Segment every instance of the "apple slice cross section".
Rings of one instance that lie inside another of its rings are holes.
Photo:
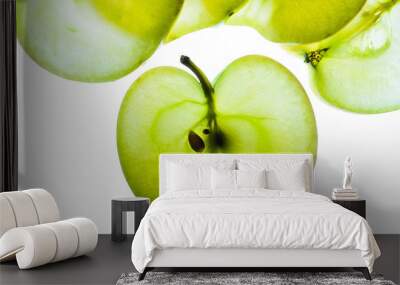
[[[17,33],[19,41],[26,52],[38,64],[52,73],[67,79],[86,82],[104,82],[118,79],[134,70],[144,61],[151,56],[171,27],[182,6],[183,0],[172,1],[168,0],[17,0]]]
[[[149,70],[136,80],[127,92],[120,108],[117,127],[117,145],[121,166],[129,186],[136,195],[145,196],[154,199],[158,196],[158,158],[161,153],[311,153],[316,155],[317,145],[317,130],[313,110],[306,93],[301,85],[291,72],[279,63],[264,56],[250,55],[234,60],[219,76],[212,85],[203,72],[186,56],[181,56],[181,62],[193,72],[195,77],[183,70],[173,67],[160,67]]]
[[[367,1],[365,0],[295,0],[248,0],[246,4],[239,11],[227,20],[227,24],[238,25],[244,25],[252,27],[267,39],[275,42],[301,44],[316,42],[328,37],[334,34],[347,25],[359,12]]]
[[[167,36],[166,41],[168,42],[178,38],[184,35],[204,28],[212,26],[226,19],[242,6],[245,0],[185,0],[182,8],[173,26]]]
[[[327,101],[337,107],[352,112],[369,114],[389,112],[400,109],[400,4],[398,3],[383,13],[376,22],[349,40],[332,46],[314,63],[313,82],[320,95]]]

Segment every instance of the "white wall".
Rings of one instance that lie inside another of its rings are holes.
[[[318,193],[329,195],[332,188],[340,185],[342,177],[342,164],[346,155],[352,155],[355,166],[354,184],[360,189],[362,197],[367,199],[367,213],[368,219],[375,233],[400,233],[400,111],[377,115],[361,115],[344,112],[326,104],[309,89],[307,66],[302,63],[302,59],[290,56],[276,46],[266,41],[254,31],[248,28],[218,26],[185,36],[183,41],[179,40],[160,47],[158,51],[141,67],[126,77],[112,83],[89,84],[65,80],[49,73],[37,65],[19,47],[18,54],[19,73],[20,171],[20,188],[43,187],[52,192],[56,198],[65,217],[84,216],[91,218],[96,222],[101,233],[110,233],[110,208],[111,198],[117,196],[127,196],[131,193],[121,171],[117,154],[115,134],[118,110],[124,94],[134,80],[144,71],[159,65],[170,65],[182,67],[179,63],[180,54],[187,54],[212,78],[234,59],[247,54],[263,54],[276,59],[294,71],[306,87],[313,105],[318,126],[319,138],[318,158],[316,168],[316,188]]]

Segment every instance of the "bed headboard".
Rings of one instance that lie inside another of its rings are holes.
[[[167,162],[170,161],[195,160],[200,162],[205,161],[209,162],[221,160],[230,160],[234,161],[240,159],[265,159],[273,161],[274,160],[285,160],[304,161],[308,164],[309,168],[309,180],[310,188],[306,191],[313,192],[314,177],[313,164],[313,154],[223,154],[219,153],[217,154],[160,154],[159,161],[159,193],[160,195],[166,192],[166,181],[167,177],[166,172]]]

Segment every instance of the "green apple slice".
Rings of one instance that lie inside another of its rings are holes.
[[[128,91],[120,107],[117,130],[117,145],[121,165],[129,185],[136,195],[148,197],[152,199],[156,198],[158,194],[158,158],[160,153],[169,153],[177,152],[188,153],[193,152],[188,142],[188,134],[193,129],[197,129],[201,125],[206,128],[205,119],[207,112],[207,104],[199,83],[185,71],[171,67],[159,67],[144,73],[140,78],[136,80]]]
[[[182,5],[182,0],[173,1],[167,0],[17,0],[17,32],[20,43],[33,60],[48,71],[67,79],[89,82],[99,82],[115,80],[129,73],[136,68],[153,53],[172,25]]]
[[[306,93],[299,82],[290,71],[272,59],[263,56],[251,55],[238,59],[229,65],[220,75],[213,86],[201,70],[187,57],[183,56],[181,60],[196,76],[198,80],[183,70],[172,67],[161,67],[149,70],[136,80],[128,91],[121,105],[119,113],[117,131],[117,142],[119,157],[124,174],[132,190],[137,195],[149,197],[154,200],[158,195],[158,158],[160,153],[311,153],[316,154],[317,142],[317,133],[314,114]]]
[[[314,114],[307,95],[302,86],[293,74],[278,62],[263,56],[251,55],[236,60],[227,67],[218,78],[215,84],[215,107],[218,124],[226,138],[227,142],[223,149],[224,152],[241,153],[311,153],[316,154],[317,136]]]
[[[254,28],[266,38],[274,42],[287,43],[297,43],[301,44],[319,41],[334,34],[341,29],[357,15],[367,1],[365,0],[332,0],[328,1],[324,0],[249,0],[243,8],[227,20],[227,24],[240,25],[246,25]]]
[[[319,61],[315,62],[314,82],[321,96],[333,105],[346,110],[359,113],[381,113],[400,109],[400,64],[400,3],[391,10],[387,12],[372,26],[349,41],[329,48]]]
[[[224,20],[236,11],[246,0],[185,0],[182,9],[176,21],[168,35],[166,41],[171,41],[184,35],[216,24]]]
[[[355,17],[353,17],[351,21],[335,33],[325,38],[315,42],[299,44],[290,44],[286,45],[286,48],[292,51],[300,53],[306,53],[312,51],[327,49],[333,46],[336,46],[341,43],[346,42],[353,38],[357,34],[361,33],[376,23],[380,18],[383,15],[399,2],[399,0],[367,0],[363,7]]]

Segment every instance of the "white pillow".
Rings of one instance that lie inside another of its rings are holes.
[[[267,171],[264,169],[260,170],[235,170],[236,174],[237,188],[267,188]]]
[[[211,186],[213,190],[223,189],[234,190],[236,189],[236,170],[226,169],[220,169],[212,168],[211,171]]]
[[[167,166],[167,191],[180,191],[198,189],[211,189],[211,179],[210,175],[211,167],[206,167],[190,166],[169,162]]]
[[[237,162],[239,170],[257,170],[267,169],[267,188],[277,190],[305,191],[309,191],[311,187],[311,181],[309,181],[310,170],[307,161],[300,160],[270,160],[256,159],[252,160],[246,159],[242,159]]]
[[[211,168],[211,184],[213,190],[222,190],[220,189],[229,190],[236,190],[242,188],[267,188],[267,178],[265,169],[261,170],[252,170],[248,171],[244,170],[239,170],[219,169]]]
[[[297,165],[295,167],[286,169],[282,171],[276,169],[268,171],[267,175],[268,183],[268,188],[278,190],[306,191],[309,186],[307,173],[306,168],[307,170],[307,166],[304,162],[303,164]]]

